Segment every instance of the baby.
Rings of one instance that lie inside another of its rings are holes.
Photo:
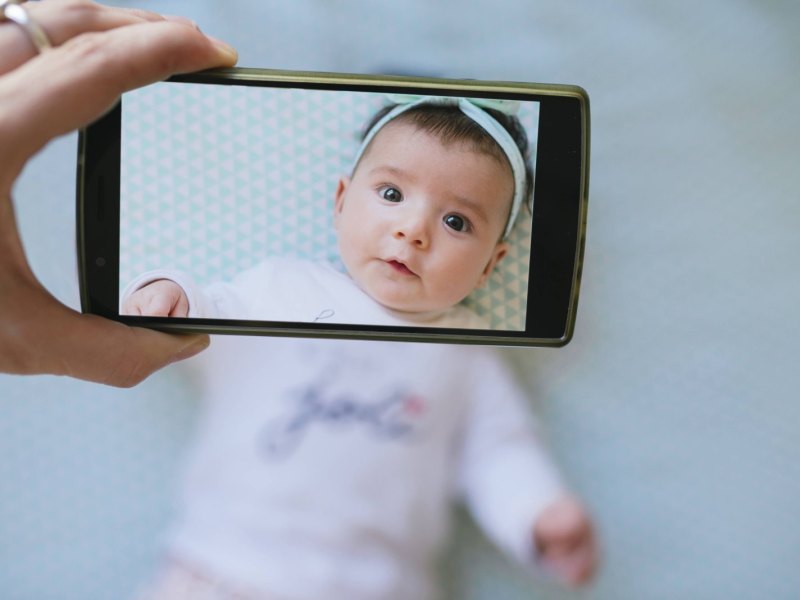
[[[590,517],[564,486],[535,433],[524,395],[492,349],[468,346],[222,336],[195,363],[205,405],[182,488],[179,517],[168,538],[168,559],[145,599],[206,598],[268,600],[376,599],[423,600],[435,597],[433,568],[447,533],[452,500],[463,499],[492,540],[520,562],[574,586],[588,582],[595,568],[597,553]],[[136,279],[122,296],[124,314],[371,323],[475,328],[487,325],[459,302],[484,282],[508,250],[506,239],[531,186],[525,134],[504,103],[482,108],[467,99],[400,98],[400,103],[379,114],[368,128],[351,175],[340,179],[333,204],[340,254],[348,274],[304,261],[268,261],[228,282],[200,289],[183,274],[157,270]]]

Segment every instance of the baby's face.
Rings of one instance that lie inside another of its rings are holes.
[[[336,192],[335,217],[341,258],[354,281],[377,302],[394,310],[417,313],[442,310],[455,305],[483,283],[507,250],[507,244],[499,241],[509,214],[514,184],[510,166],[489,155],[478,153],[459,143],[444,146],[436,137],[409,124],[395,122],[387,125],[376,135],[352,177],[342,179]]]

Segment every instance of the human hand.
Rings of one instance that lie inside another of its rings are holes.
[[[26,162],[52,139],[86,125],[108,110],[125,91],[164,79],[173,74],[236,64],[236,52],[223,43],[204,36],[189,20],[163,17],[152,12],[106,7],[87,0],[50,0],[40,3],[29,2],[22,5],[43,30],[54,47],[38,54],[27,32],[15,22],[0,20],[0,201],[0,372],[23,374],[51,373],[125,387],[135,385],[154,371],[170,363],[193,355],[208,346],[208,336],[172,335],[140,328],[133,328],[92,315],[82,315],[61,304],[37,281],[28,264],[15,222],[11,188]]]
[[[543,568],[561,582],[572,587],[584,586],[591,580],[597,568],[599,555],[593,527],[591,519],[581,504],[573,496],[563,496],[545,508],[535,523],[533,535],[535,546]]]
[[[189,301],[183,289],[175,282],[165,279],[160,279],[152,282],[137,290],[124,300],[122,306],[122,314],[137,316],[188,317]]]

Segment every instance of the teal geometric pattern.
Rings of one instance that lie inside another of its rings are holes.
[[[339,177],[349,173],[364,125],[386,101],[383,94],[194,84],[160,83],[126,94],[123,98],[121,200],[120,289],[141,272],[156,268],[175,268],[191,274],[200,285],[229,279],[266,257],[280,255],[329,261],[341,269],[332,218],[335,191]],[[511,239],[511,250],[485,286],[465,300],[475,311],[489,319],[494,329],[524,329],[530,238],[530,213],[523,209]],[[529,133],[535,160],[539,104],[526,103],[520,116]]]

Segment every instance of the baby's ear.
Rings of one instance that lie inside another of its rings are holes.
[[[334,217],[335,219],[342,210],[345,196],[350,183],[350,177],[344,175],[339,178],[335,194]]]
[[[508,254],[509,244],[501,241],[497,243],[488,262],[481,275],[475,288],[479,288],[485,285],[489,277],[499,262]]]

